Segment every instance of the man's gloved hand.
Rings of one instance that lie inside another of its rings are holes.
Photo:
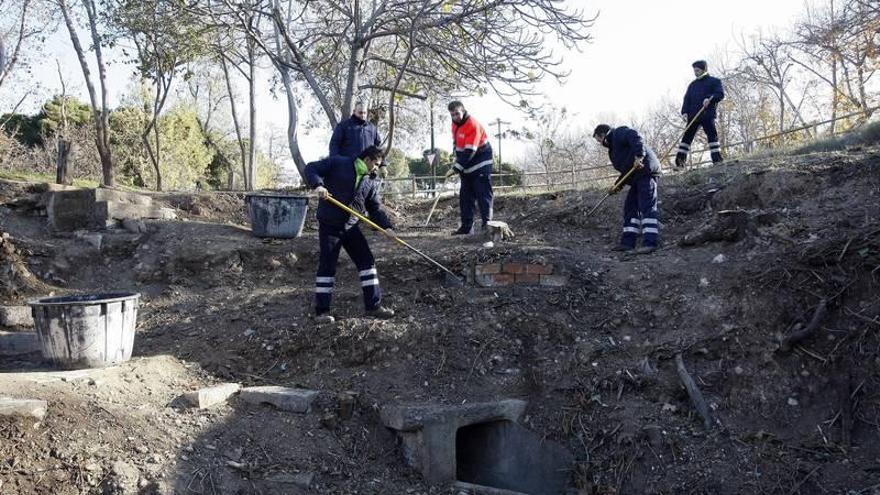
[[[704,99],[702,105],[704,108],[708,107],[711,101],[712,101],[712,97],[708,97]]]
[[[682,113],[681,116],[684,121],[687,122],[689,121],[689,117],[687,113]]]
[[[387,166],[383,165],[379,166],[377,172],[378,177],[385,179],[388,175]]]
[[[641,170],[644,166],[642,162],[642,161],[644,157],[636,157],[636,158],[633,164],[633,169],[637,170]]]
[[[329,195],[329,191],[323,186],[319,186],[314,189],[314,191],[318,198],[323,199],[324,199]]]
[[[451,168],[446,172],[445,177],[445,179],[447,179],[453,176],[456,172],[455,168]]]

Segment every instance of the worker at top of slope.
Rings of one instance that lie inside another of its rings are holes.
[[[482,231],[487,231],[487,222],[492,219],[493,195],[491,180],[493,153],[486,131],[480,123],[467,112],[462,102],[453,100],[448,106],[451,119],[455,162],[446,177],[458,172],[461,179],[459,196],[461,225],[452,235],[467,235],[473,233],[474,217],[474,202],[478,204],[482,225]]]
[[[593,137],[598,143],[607,148],[612,165],[621,174],[609,191],[610,195],[618,193],[625,184],[630,186],[624,205],[624,220],[623,233],[619,244],[612,250],[619,251],[630,251],[635,249],[639,235],[642,235],[642,245],[636,252],[640,254],[649,254],[657,249],[659,241],[658,178],[660,171],[660,163],[653,151],[646,145],[637,131],[625,126],[613,128],[606,124],[601,124],[594,129]],[[626,174],[635,167],[636,171],[621,183]]]
[[[332,323],[334,319],[330,314],[332,294],[334,289],[337,264],[340,249],[344,248],[358,269],[367,317],[388,318],[394,316],[394,311],[381,305],[381,292],[375,261],[367,241],[359,227],[357,218],[327,201],[320,201],[316,214],[319,224],[319,245],[320,251],[315,290],[315,315],[318,322]],[[367,214],[372,221],[388,231],[393,228],[390,220],[383,207],[375,179],[375,174],[384,157],[382,148],[370,146],[354,158],[334,156],[308,164],[305,169],[305,177],[309,186],[313,188],[320,199],[326,198],[328,194],[357,212]]]
[[[700,114],[698,119],[691,125],[686,130],[679,145],[675,160],[676,167],[684,166],[694,138],[699,128],[702,127],[706,135],[713,164],[720,164],[723,160],[715,121],[717,114],[716,108],[718,104],[724,97],[723,86],[721,80],[708,74],[707,63],[701,59],[691,64],[696,78],[689,85],[685,94],[681,110],[682,118],[688,124]]]
[[[377,127],[371,122],[367,120],[367,112],[363,102],[359,101],[355,105],[351,116],[336,125],[329,144],[329,156],[344,156],[352,158],[358,157],[361,152],[370,146],[380,147],[381,143]]]

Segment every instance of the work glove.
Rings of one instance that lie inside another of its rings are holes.
[[[636,171],[641,170],[644,166],[642,162],[643,158],[644,157],[637,157],[633,163],[633,167]]]
[[[316,195],[319,199],[324,199],[329,195],[329,191],[323,186],[319,186],[314,189],[314,191]]]
[[[378,177],[383,179],[387,177],[388,173],[387,168],[388,167],[383,164],[378,167],[377,173]]]
[[[687,113],[682,113],[681,116],[684,121],[687,122],[689,121],[689,117]]]
[[[451,168],[446,172],[445,177],[445,179],[448,179],[454,175],[455,175],[456,171],[456,169],[455,168]]]
[[[712,101],[712,97],[708,97],[704,99],[702,105],[704,108],[708,107],[711,101]]]

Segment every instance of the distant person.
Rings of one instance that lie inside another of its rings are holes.
[[[359,227],[359,219],[323,199],[329,194],[340,202],[361,213],[368,215],[370,219],[384,229],[392,229],[391,222],[382,205],[374,175],[384,155],[381,148],[370,146],[354,158],[334,156],[308,164],[305,169],[306,181],[321,200],[316,213],[319,224],[319,243],[320,253],[316,279],[315,300],[315,316],[317,322],[331,323],[335,320],[330,314],[332,296],[339,253],[344,248],[357,268],[367,316],[379,318],[391,318],[395,312],[381,305],[381,293],[375,261],[367,241]]]
[[[367,115],[364,103],[359,101],[355,105],[351,117],[344,120],[337,124],[332,135],[329,146],[329,156],[344,156],[352,158],[358,157],[361,152],[371,146],[380,147],[381,141],[376,125],[366,119]]]
[[[455,163],[446,177],[458,172],[461,179],[459,198],[461,222],[459,229],[453,232],[452,235],[468,235],[473,233],[474,217],[474,202],[479,206],[483,232],[487,230],[487,222],[492,219],[493,195],[491,176],[493,161],[493,152],[486,132],[482,125],[467,112],[462,102],[453,100],[448,106],[452,124],[453,143],[455,158]]]
[[[696,118],[699,112],[704,109],[698,120],[689,127],[684,134],[676,155],[675,162],[676,167],[682,167],[685,163],[690,150],[690,146],[699,128],[702,127],[706,135],[712,161],[715,165],[723,163],[717,129],[715,124],[717,104],[724,98],[723,86],[720,79],[710,76],[707,71],[707,61],[699,60],[692,64],[693,70],[696,77],[689,85],[685,94],[681,111],[682,117],[686,123],[690,123],[692,119]]]
[[[594,129],[593,137],[598,143],[607,148],[612,165],[621,174],[609,191],[610,195],[618,193],[625,184],[630,186],[624,205],[624,221],[623,232],[620,242],[613,251],[633,251],[636,247],[638,237],[642,235],[642,245],[636,252],[640,254],[648,254],[657,250],[659,242],[658,177],[660,173],[660,163],[653,151],[643,143],[641,136],[633,129],[623,126],[612,128],[606,124],[601,124]],[[637,170],[622,184],[616,185],[634,166]]]

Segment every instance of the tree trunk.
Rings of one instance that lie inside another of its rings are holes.
[[[223,75],[229,97],[232,118],[240,153],[240,163],[242,168],[244,185],[244,189],[248,189],[247,176],[247,151],[244,143],[233,90],[229,74],[229,70],[225,59],[221,56],[220,58]]]
[[[300,177],[303,184],[307,183],[306,182],[304,169],[306,164],[298,144],[298,107],[295,97],[292,79],[290,73],[290,69],[286,66],[276,63],[276,67],[280,74],[282,82],[284,86],[287,102],[288,118],[287,137],[289,150]],[[275,38],[276,49],[279,56],[285,52],[282,44],[279,29],[277,24],[273,23]],[[275,1],[275,8],[278,9],[278,1]],[[283,57],[287,60],[289,56]]]
[[[107,87],[107,80],[106,67],[103,61],[103,57],[100,37],[97,31],[97,13],[93,0],[82,0],[86,8],[93,42],[101,89],[101,98],[100,125],[98,130],[99,152],[101,159],[104,186],[113,187],[114,181],[110,143],[109,106],[109,93]]]
[[[102,185],[110,187],[114,185],[113,180],[112,161],[109,146],[104,138],[107,127],[105,123],[109,122],[109,115],[104,107],[99,107],[96,90],[91,77],[91,72],[73,22],[67,0],[58,0],[58,5],[63,15],[71,41],[78,58],[90,98],[90,102],[94,116],[94,122],[96,130],[96,144],[102,164]],[[96,28],[92,28],[93,41],[98,45]],[[99,69],[103,71],[103,64],[100,58],[98,62]],[[102,97],[102,102],[107,102],[106,92]],[[90,13],[90,25],[94,24]],[[104,83],[102,79],[102,91],[104,88]]]
[[[69,163],[72,159],[75,153],[71,142],[63,138],[59,138],[57,142],[56,176],[56,184],[70,185],[69,170]]]
[[[256,55],[254,43],[249,41],[248,44],[248,54],[249,76],[248,80],[249,88],[249,137],[248,162],[248,173],[247,190],[253,190],[256,186],[255,182],[256,168],[256,151],[257,129],[257,113],[256,90]]]
[[[288,119],[287,135],[288,145],[292,158],[303,183],[305,183],[305,174],[304,170],[306,164],[298,144],[298,138],[297,134],[298,130],[298,109],[293,90],[289,69],[284,68],[280,68],[281,79],[285,89],[287,99]]]

